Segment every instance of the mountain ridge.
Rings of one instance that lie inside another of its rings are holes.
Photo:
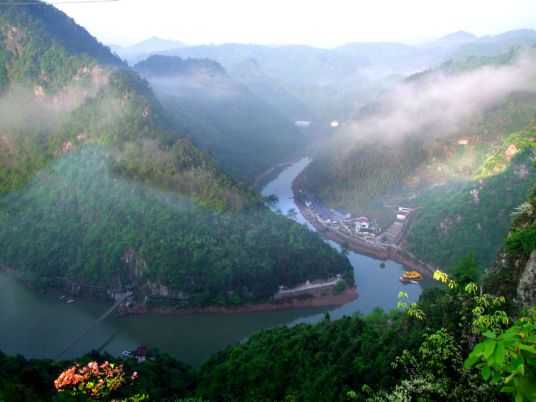
[[[235,81],[218,62],[207,59],[184,59],[173,56],[154,56],[138,64],[134,67],[149,81],[168,110],[199,145],[212,154],[229,173],[252,183],[254,177],[273,165],[289,159],[299,152],[305,144],[305,136],[288,117],[282,114],[263,99],[259,97],[242,84]]]
[[[0,67],[8,71],[0,110],[0,261],[36,288],[45,291],[59,288],[69,292],[79,288],[83,294],[107,301],[113,292],[124,290],[128,283],[136,288],[135,308],[150,310],[156,305],[171,304],[178,309],[187,307],[174,301],[177,296],[189,298],[188,306],[227,306],[270,301],[280,284],[293,286],[309,277],[331,277],[336,274],[344,275],[350,285],[353,281],[351,267],[346,259],[311,232],[266,208],[261,196],[242,182],[223,172],[217,162],[186,138],[177,121],[164,109],[146,81],[132,69],[101,64],[87,49],[95,49],[95,56],[119,60],[85,31],[77,28],[84,37],[83,49],[70,51],[45,35],[36,20],[59,22],[48,29],[60,32],[67,28],[58,26],[63,20],[68,28],[74,22],[53,7],[36,5],[32,12],[13,6],[0,8],[0,33],[15,35],[2,50]]]

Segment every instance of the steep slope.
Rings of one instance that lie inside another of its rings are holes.
[[[511,31],[496,35],[490,36],[484,36],[473,42],[465,44],[451,54],[450,59],[460,62],[466,61],[470,57],[492,57],[523,47],[528,47],[536,45],[536,31],[528,29],[521,30]]]
[[[209,194],[205,185],[196,189],[195,185],[186,193],[197,193],[196,198],[204,203],[222,204],[226,208],[231,207],[230,202],[223,197],[225,187],[232,191],[240,186],[220,174],[212,161],[178,136],[176,126],[163,110],[145,83],[135,75],[125,70],[116,70],[100,63],[109,61],[119,67],[122,63],[85,31],[61,13],[46,5],[37,3],[30,5],[3,6],[1,10],[1,30],[3,34],[2,67],[6,71],[5,94],[2,102],[6,107],[2,116],[2,139],[1,144],[3,163],[0,172],[0,193],[18,186],[56,156],[82,142],[102,143],[112,147],[114,152],[140,152],[145,142],[151,141],[167,158],[169,174],[177,174],[195,167],[208,179],[207,185],[215,191]],[[151,181],[159,174],[157,166],[163,163],[156,160],[157,154],[153,152],[145,155],[142,162],[153,167],[152,171],[141,173],[142,159],[132,156],[124,168],[134,175],[140,174],[144,180]],[[256,199],[250,194],[235,207],[248,203],[247,198]],[[181,148],[184,155],[177,154],[173,148]],[[63,36],[73,37],[76,41],[67,41]],[[80,42],[80,48],[74,47]]]
[[[465,253],[474,252],[482,264],[490,264],[507,229],[509,212],[522,200],[535,181],[530,167],[531,149],[534,141],[533,121],[536,110],[536,81],[533,52],[525,53],[520,51],[489,59],[473,59],[464,64],[448,63],[437,69],[408,78],[404,83],[383,94],[378,101],[362,109],[353,122],[347,124],[337,138],[309,166],[300,179],[301,185],[316,195],[329,206],[347,209],[358,214],[366,214],[378,220],[384,229],[393,222],[397,205],[419,207],[409,233],[409,248],[421,258],[442,266],[450,266]],[[480,202],[474,201],[478,189],[482,190]],[[495,84],[483,87],[483,82]]]
[[[415,213],[414,221],[408,236],[409,249],[427,261],[433,261],[442,266],[452,267],[462,255],[473,254],[484,267],[490,267],[507,232],[510,221],[510,213],[526,198],[527,192],[536,184],[536,173],[532,165],[533,152],[531,148],[535,146],[536,131],[532,125],[526,129],[505,138],[501,145],[485,161],[476,176],[457,191],[448,190],[439,186],[434,191],[413,200],[414,204],[425,206]]]
[[[0,37],[2,45],[0,49],[0,90],[5,89],[10,80],[40,85],[46,89],[53,84],[57,87],[69,81],[82,66],[90,66],[97,63],[107,65],[122,66],[121,60],[111,54],[109,50],[96,41],[85,29],[79,26],[71,19],[38,1],[31,0],[25,4],[8,5],[21,2],[7,0],[0,11]]]
[[[177,57],[154,56],[136,65],[136,70],[148,79],[163,104],[196,143],[211,153],[231,175],[250,181],[258,174],[275,164],[290,158],[304,147],[306,138],[290,119],[281,114],[266,102],[233,80],[218,63],[208,60],[182,59]]]
[[[162,53],[187,58],[207,58],[217,61],[230,71],[234,65],[249,59],[254,59],[267,76],[278,82],[290,93],[315,112],[318,117],[325,121],[348,116],[353,113],[356,104],[362,104],[378,91],[384,80],[395,80],[399,78],[400,69],[413,71],[427,67],[434,57],[429,57],[428,50],[422,50],[399,44],[353,44],[333,49],[321,49],[303,45],[269,46],[234,44],[191,46]]]
[[[526,280],[527,273],[534,273],[534,258],[529,258],[536,246],[534,232],[535,189],[526,201],[518,208],[511,230],[490,277],[484,283],[485,295],[469,294],[457,287],[435,286],[425,290],[416,306],[423,315],[422,320],[400,311],[385,312],[376,310],[366,316],[356,315],[332,321],[328,315],[321,323],[274,328],[256,333],[248,339],[215,354],[199,369],[194,370],[167,355],[151,349],[148,360],[140,364],[136,359],[117,360],[110,356],[93,353],[78,360],[83,364],[89,361],[107,361],[121,363],[127,374],[137,372],[137,380],[122,386],[113,396],[123,398],[144,394],[153,401],[176,397],[218,401],[260,401],[303,400],[307,401],[390,400],[507,401],[513,398],[504,391],[503,383],[509,372],[494,378],[464,363],[480,340],[497,339],[514,321],[517,326],[525,325],[526,331],[518,335],[526,341],[526,367],[519,376],[526,381],[526,401],[534,400],[534,358],[531,354],[534,343],[534,303],[523,298],[520,304],[512,297],[518,284],[533,295],[535,279]],[[16,399],[49,400],[57,394],[52,381],[73,363],[44,360],[26,360],[20,356],[10,357],[0,353],[0,397],[12,397]],[[459,284],[466,285],[469,267],[462,262],[454,278]],[[509,306],[494,298],[498,294],[506,295]],[[527,300],[531,308],[527,313],[518,313]],[[507,318],[508,323],[499,324],[491,317]],[[475,325],[485,320],[497,323]],[[502,349],[499,339],[494,349]],[[507,342],[515,342],[510,335]],[[174,381],[161,381],[169,377]]]
[[[275,79],[267,75],[262,69],[256,60],[249,58],[231,66],[227,70],[232,77],[240,83],[245,85],[249,89],[267,102],[281,114],[293,121],[300,120],[315,120],[315,113],[294,95],[283,85]]]
[[[128,283],[136,287],[135,300],[144,308],[167,303],[181,308],[174,300],[188,298],[188,306],[229,305],[269,300],[279,285],[292,286],[307,279],[342,274],[352,282],[351,267],[345,257],[333,250],[313,233],[264,207],[260,196],[222,172],[214,160],[184,138],[177,122],[164,110],[145,81],[132,71],[122,68],[120,61],[81,28],[69,28],[80,33],[81,49],[63,47],[56,35],[61,35],[74,23],[50,5],[38,3],[30,5],[7,5],[0,8],[0,30],[3,34],[3,67],[8,73],[0,111],[0,267],[16,274],[38,288],[63,287],[67,290],[106,297],[107,291],[122,291]],[[100,60],[113,60],[117,66],[103,65]]]
[[[493,268],[485,278],[484,283],[487,290],[491,292],[505,296],[511,304],[526,308],[536,305],[536,221],[536,187],[531,190],[527,200],[518,206],[513,213],[514,218],[509,230],[505,243],[497,257]]]

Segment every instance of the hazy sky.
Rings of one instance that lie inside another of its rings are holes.
[[[512,0],[504,1],[482,0],[297,0],[120,0],[116,2],[85,4],[57,4],[56,6],[72,17],[105,44],[130,45],[152,36],[178,40],[191,44],[236,42],[241,43],[279,44],[300,43],[328,47],[356,41],[382,41],[419,42],[459,30],[469,31],[477,35],[493,34],[520,28],[536,28],[536,0]]]

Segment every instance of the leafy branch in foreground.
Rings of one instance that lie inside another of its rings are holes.
[[[491,329],[483,334],[484,339],[476,345],[465,362],[464,367],[470,367],[474,366],[480,369],[480,373],[485,380],[489,379],[502,384],[501,392],[514,394],[516,402],[521,402],[525,400],[532,401],[536,400],[536,327],[535,323],[536,313],[536,307],[525,311],[520,319],[504,332],[499,334]]]
[[[420,309],[419,310],[418,305],[415,301],[409,304],[402,300],[408,298],[408,293],[400,291],[398,295],[399,300],[397,304],[398,310],[406,311],[409,315],[423,321],[426,317],[425,313]]]
[[[446,273],[436,270],[433,277],[467,301],[462,304],[460,326],[464,325],[463,318],[470,316],[470,332],[474,335],[467,337],[468,346],[480,339],[470,353],[461,367],[457,357],[461,356],[461,348],[456,344],[457,350],[446,348],[445,345],[456,341],[444,328],[431,335],[426,335],[417,357],[405,350],[394,365],[402,364],[410,375],[410,380],[400,383],[389,396],[398,395],[399,400],[405,400],[403,396],[410,397],[411,391],[428,393],[435,391],[434,395],[444,394],[445,388],[424,387],[415,386],[425,377],[437,385],[437,378],[446,378],[444,364],[432,364],[442,358],[443,363],[450,360],[449,364],[464,375],[470,375],[470,370],[473,366],[479,369],[481,378],[491,386],[500,386],[500,392],[513,394],[516,402],[536,400],[536,306],[524,311],[519,319],[510,327],[506,328],[511,321],[506,312],[502,309],[505,304],[505,298],[486,294],[478,295],[478,286],[472,282],[461,288],[457,282],[450,279]],[[408,304],[399,300],[398,308],[407,311],[409,315],[422,321],[427,317],[416,303]],[[380,393],[373,397],[387,397],[387,393]],[[399,298],[407,298],[407,294],[400,292]]]

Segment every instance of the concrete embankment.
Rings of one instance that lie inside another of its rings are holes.
[[[320,223],[303,203],[299,201],[298,197],[295,197],[295,202],[304,218],[324,237],[328,239],[336,242],[342,246],[359,253],[375,258],[385,260],[389,259],[404,265],[412,270],[415,270],[428,277],[432,276],[434,272],[434,268],[427,264],[418,260],[408,252],[397,246],[379,243],[377,244],[356,239],[334,230],[327,228]],[[293,193],[298,193],[293,183]]]

